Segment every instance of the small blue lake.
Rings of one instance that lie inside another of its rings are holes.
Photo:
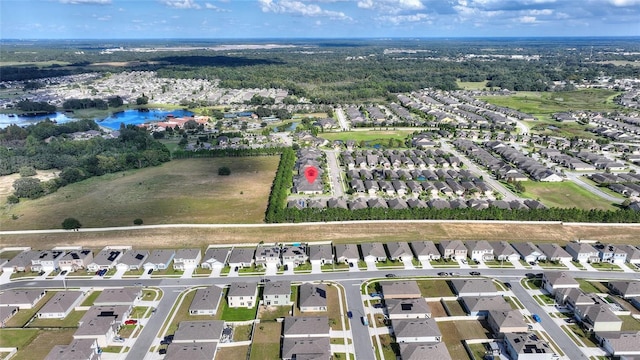
[[[126,125],[130,124],[137,125],[153,121],[162,121],[170,114],[176,117],[193,116],[192,112],[184,110],[172,110],[172,111],[156,109],[150,109],[149,111],[127,110],[113,114],[105,119],[94,119],[101,126],[111,129],[119,129],[121,123]],[[53,114],[34,116],[12,116],[5,114],[0,114],[0,128],[4,128],[11,124],[15,124],[22,126],[33,124],[44,120],[48,118],[59,123],[63,123],[76,120],[69,114],[57,112]]]

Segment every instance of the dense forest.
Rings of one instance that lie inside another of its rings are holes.
[[[7,61],[49,61],[68,62],[66,65],[55,64],[46,66],[4,67],[0,75],[0,80],[28,80],[84,72],[113,72],[135,70],[153,70],[163,77],[220,80],[220,86],[227,88],[284,88],[296,96],[304,96],[313,102],[330,104],[369,99],[384,99],[392,93],[407,92],[427,87],[449,90],[457,89],[456,80],[476,82],[488,81],[487,86],[512,90],[544,91],[550,89],[554,81],[590,81],[599,76],[612,76],[618,78],[640,77],[640,68],[628,65],[618,66],[605,62],[616,60],[634,61],[638,57],[633,51],[640,51],[638,44],[632,40],[616,39],[597,39],[520,39],[452,40],[436,39],[379,41],[359,40],[290,42],[294,47],[281,49],[239,50],[232,52],[214,51],[202,49],[179,52],[141,52],[119,51],[109,53],[101,52],[107,46],[96,43],[65,44],[59,48],[42,46],[37,56],[26,59],[17,44],[8,44],[0,50],[0,56]],[[88,66],[95,63],[105,64],[110,61],[136,61],[128,67]],[[180,46],[216,46],[215,42],[179,44]],[[134,42],[124,42],[107,47],[141,45]],[[628,49],[627,56],[613,50],[618,48]],[[69,49],[83,50],[78,55]]]
[[[98,136],[83,140],[72,140],[69,134],[91,130],[100,131],[98,126],[93,120],[82,120],[61,124],[57,124],[47,120],[24,128],[14,125],[0,130],[0,175],[6,175],[20,172],[22,174],[27,169],[48,170],[53,169],[60,170],[60,177],[42,184],[36,179],[20,179],[26,189],[16,187],[18,197],[35,197],[55,191],[59,187],[88,178],[129,169],[155,166],[170,160],[170,152],[164,145],[155,140],[143,129],[131,125],[121,128],[117,138],[105,138]]]

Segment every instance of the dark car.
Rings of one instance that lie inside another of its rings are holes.
[[[372,306],[375,307],[373,308],[380,309],[384,307],[382,303],[377,303]]]
[[[388,274],[386,274],[385,277],[389,278],[393,278],[397,277],[397,275],[390,273]]]
[[[147,274],[152,274],[154,270],[155,269],[149,269],[147,272]]]
[[[60,275],[66,275],[68,271],[66,270],[65,270],[61,272]]]
[[[160,348],[159,350],[159,354],[163,355],[167,353],[167,349],[165,348]]]
[[[349,265],[349,267],[354,267],[354,263],[350,262]]]
[[[481,274],[481,273],[476,271],[473,271],[469,272],[470,275],[475,276],[480,276]]]
[[[234,269],[234,272],[236,272],[240,269],[239,268],[237,265]]]
[[[441,276],[448,276],[448,273],[446,272],[439,272],[438,275]]]
[[[505,285],[505,286],[510,289],[511,288],[511,284],[507,282],[503,284]]]
[[[349,311],[347,312],[347,316],[350,320],[351,319],[353,315],[351,311]]]
[[[39,274],[39,276],[41,276],[45,274],[45,271],[41,271],[37,274]]]

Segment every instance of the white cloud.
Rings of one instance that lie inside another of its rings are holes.
[[[104,15],[106,16],[97,17],[96,19],[99,21],[107,21],[111,20],[112,17],[109,15]]]
[[[357,4],[358,7],[364,9],[376,9],[384,12],[397,13],[402,11],[417,10],[421,10],[425,8],[425,7],[421,0],[360,0]]]
[[[260,5],[263,12],[270,12],[284,14],[284,13],[313,17],[327,17],[337,19],[352,19],[342,12],[326,10],[315,4],[306,4],[302,2],[293,0],[259,0]]]
[[[536,23],[536,17],[534,16],[523,16],[519,18],[518,17],[518,21],[522,23],[526,23],[528,24],[532,23]]]
[[[179,9],[199,9],[202,7],[193,0],[161,0],[162,3],[170,7],[176,8]]]
[[[205,8],[208,9],[213,10],[217,12],[228,12],[229,10],[221,8],[213,4],[207,2],[206,4],[205,2]]]
[[[609,2],[613,5],[617,7],[626,7],[631,6],[640,5],[640,0],[609,0]]]
[[[102,5],[106,5],[111,4],[112,0],[60,0],[61,3],[66,4],[89,4]]]
[[[542,10],[532,9],[534,10],[530,10],[527,12],[531,15],[537,16],[544,15],[552,15],[554,11],[550,9],[540,9]]]
[[[427,20],[430,22],[430,18],[427,14],[421,13],[418,13],[410,15],[386,16],[380,16],[379,20],[397,25],[407,23],[415,22],[419,22]]]

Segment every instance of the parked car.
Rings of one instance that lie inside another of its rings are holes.
[[[396,274],[388,273],[390,274],[386,274],[385,277],[390,278],[394,278],[398,276]]]
[[[160,348],[159,350],[159,354],[163,355],[167,353],[167,349],[165,348]]]
[[[461,274],[460,273],[454,272],[450,272],[449,275],[453,276],[457,276]]]
[[[476,271],[473,271],[469,272],[470,275],[475,276],[480,276],[481,274],[480,272]]]
[[[381,298],[383,297],[381,293],[373,292],[369,294],[371,298],[372,297],[377,297]]]
[[[120,343],[125,342],[125,339],[121,337],[115,337],[114,340],[114,342],[118,342]]]
[[[377,303],[372,306],[377,309],[382,309],[384,307],[382,303]]]
[[[155,269],[149,269],[147,272],[147,274],[152,274],[154,270]]]
[[[354,267],[354,263],[350,262],[349,263],[349,267]]]
[[[126,320],[124,324],[127,325],[135,325],[137,324],[137,320],[133,319],[130,319]]]
[[[366,326],[370,325],[369,324],[368,320],[366,316],[362,316],[364,317],[361,317],[362,324]]]
[[[448,276],[448,273],[446,272],[439,272],[438,275],[441,276]]]
[[[45,274],[45,271],[41,271],[37,274],[39,274],[39,276],[41,276]]]
[[[60,275],[66,275],[68,271],[66,270],[65,270],[61,272]]]
[[[351,319],[353,315],[352,311],[348,311],[347,313],[347,317],[350,319]]]
[[[508,282],[506,282],[504,283],[505,287],[506,287],[510,289],[511,288],[511,284]]]

